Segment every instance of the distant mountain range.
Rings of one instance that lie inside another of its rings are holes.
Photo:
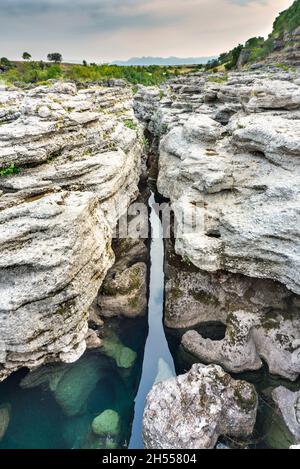
[[[155,65],[179,65],[206,64],[210,60],[217,58],[215,57],[190,57],[186,58],[172,57],[162,58],[164,57],[133,57],[126,61],[117,61],[111,62],[116,65],[127,66],[138,65],[142,66]]]

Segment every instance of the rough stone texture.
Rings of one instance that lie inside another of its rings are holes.
[[[242,381],[235,381],[219,367],[215,365],[205,367],[197,363],[188,374],[156,384],[148,395],[143,421],[143,436],[145,447],[149,449],[210,449],[215,447],[219,436],[224,435],[239,437],[250,435],[253,431],[256,418],[258,400],[254,386]]]
[[[158,189],[160,193],[171,201],[175,218],[175,253],[171,242],[167,244],[165,317],[167,326],[174,328],[191,328],[210,322],[219,322],[227,326],[225,339],[215,342],[204,338],[195,331],[184,336],[184,346],[201,360],[223,364],[230,371],[260,368],[264,359],[268,364],[271,372],[295,380],[300,373],[300,326],[299,322],[300,264],[300,211],[300,146],[300,90],[296,72],[287,72],[275,67],[266,67],[258,70],[210,75],[199,73],[171,80],[159,95],[154,89],[147,93],[142,88],[135,97],[135,111],[153,133],[160,136]],[[189,231],[182,233],[176,230],[185,216]],[[197,228],[192,224],[191,213],[197,217]]]
[[[300,392],[292,392],[282,386],[275,389],[272,393],[272,397],[274,401],[277,405],[279,412],[284,422],[291,434],[294,439],[295,444],[300,444]]]
[[[212,273],[201,270],[175,253],[174,244],[171,240],[166,240],[165,273],[166,278],[165,295],[165,323],[170,328],[190,328],[213,320],[226,324],[229,314],[238,310],[246,310],[254,314],[262,313],[267,314],[271,318],[280,312],[289,318],[289,311],[294,311],[295,317],[299,308],[299,298],[280,284],[269,280],[252,278],[223,271]]]
[[[223,324],[225,328],[225,338],[211,341],[209,335],[204,338],[200,332],[190,331],[183,336],[183,347],[199,360],[206,363],[214,362],[222,365],[231,372],[238,372],[262,368],[264,360],[268,365],[271,373],[280,375],[288,379],[295,380],[300,372],[299,342],[300,338],[299,298],[283,286],[270,280],[252,278],[221,271],[216,274],[203,271],[186,262],[174,252],[174,247],[172,241],[166,241],[165,271],[166,275],[165,296],[165,322],[168,327],[186,329],[200,326],[206,330],[208,326]]]
[[[299,161],[293,153],[295,146],[293,141],[289,142],[287,138],[276,145],[286,148],[284,166],[279,166],[282,156],[277,153],[275,158],[277,165],[273,166],[263,154],[245,154],[246,144],[242,154],[235,152],[227,136],[211,141],[225,129],[218,127],[216,122],[206,116],[192,116],[183,126],[172,129],[162,141],[160,153],[160,170],[158,184],[159,191],[174,203],[175,216],[187,215],[197,204],[197,215],[200,221],[198,230],[185,233],[176,239],[176,250],[180,255],[188,257],[192,263],[203,270],[214,272],[220,270],[225,270],[260,278],[271,278],[281,282],[296,293],[300,293],[299,266],[300,262],[299,229]],[[275,133],[276,125],[270,115],[266,126],[272,126]],[[287,178],[287,171],[291,177]]]
[[[128,86],[99,86],[78,90],[73,83],[56,83],[49,86],[36,87],[26,91],[11,89],[0,91],[0,167],[6,167],[13,163],[20,173],[0,178],[0,257],[0,380],[22,366],[34,368],[46,362],[58,360],[69,363],[79,359],[86,347],[89,313],[104,278],[115,259],[111,247],[113,231],[119,217],[138,194],[138,184],[141,170],[142,142],[141,132],[132,112],[132,94]],[[136,123],[136,129],[129,128],[129,121]]]
[[[142,240],[136,239],[124,239],[122,240],[117,240],[114,245],[114,249],[116,257],[116,262],[108,273],[103,283],[98,300],[98,304],[100,308],[100,313],[102,317],[108,318],[116,316],[122,316],[132,318],[146,314],[147,304],[147,269],[148,251],[146,246]]]
[[[262,316],[244,311],[236,311],[227,317],[227,329],[225,339],[218,341],[213,341],[209,339],[205,339],[195,331],[189,331],[183,336],[182,344],[185,349],[194,355],[201,361],[207,363],[216,363],[222,365],[228,370],[234,373],[238,373],[247,370],[257,370],[263,366],[262,358],[268,363],[270,373],[282,376],[291,380],[296,380],[300,372],[299,347],[300,333],[300,321],[299,314],[288,319],[279,314],[274,316]]]

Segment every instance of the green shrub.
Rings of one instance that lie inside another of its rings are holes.
[[[17,174],[20,172],[20,169],[16,167],[14,163],[11,163],[9,167],[4,168],[0,169],[0,177],[5,177],[10,175]]]
[[[12,83],[16,82],[33,83],[44,82],[51,79],[56,79],[60,78],[80,82],[96,82],[113,79],[123,79],[133,85],[142,84],[146,86],[158,85],[174,74],[170,67],[152,66],[147,67],[137,66],[129,66],[125,67],[105,64],[103,65],[89,64],[79,65],[55,64],[33,61],[26,63],[17,63],[15,67],[2,74],[2,76],[7,82]]]

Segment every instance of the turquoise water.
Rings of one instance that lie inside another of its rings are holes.
[[[0,406],[10,406],[10,422],[4,437],[0,443],[0,448],[13,449],[116,448],[142,448],[142,416],[146,397],[156,378],[160,368],[160,372],[175,374],[172,356],[169,350],[162,323],[164,294],[164,278],[163,267],[164,251],[162,233],[151,242],[151,256],[149,302],[149,318],[112,320],[106,323],[104,330],[104,341],[107,345],[106,355],[102,349],[88,352],[78,361],[72,365],[58,364],[45,366],[30,374],[23,371],[16,373],[0,385]],[[91,425],[94,419],[107,409],[113,410],[118,413],[120,421],[118,433],[114,438],[96,437],[91,430]],[[152,194],[149,204],[151,210],[150,221],[154,233],[158,233],[160,226],[159,217],[152,208],[155,200]]]
[[[127,447],[130,438],[134,407],[134,400],[139,384],[143,360],[145,340],[148,328],[146,320],[129,320],[113,321],[108,330],[108,336],[113,331],[113,337],[117,336],[122,345],[128,347],[137,353],[134,365],[128,369],[118,367],[114,359],[106,356],[100,352],[87,352],[79,361],[72,365],[56,365],[43,367],[33,374],[30,383],[25,372],[16,373],[0,385],[0,404],[9,404],[11,408],[10,422],[6,433],[0,444],[0,448],[44,449],[65,448],[105,448],[107,442],[94,437],[90,429],[93,419],[107,409],[115,410],[119,414],[121,423],[119,435],[114,443],[118,448]],[[59,377],[59,385],[55,388],[57,377]]]
[[[151,226],[154,234],[151,243],[151,253],[148,317],[136,319],[119,319],[109,320],[104,326],[104,339],[106,354],[103,348],[97,351],[89,351],[77,362],[71,365],[59,364],[45,366],[31,374],[21,371],[13,375],[0,385],[0,411],[3,406],[10,409],[10,421],[6,432],[0,443],[0,449],[29,449],[100,448],[142,448],[142,418],[147,394],[156,380],[187,372],[196,361],[194,357],[184,351],[180,344],[182,334],[186,331],[165,330],[163,326],[164,282],[164,250],[160,220],[154,209],[155,199],[153,193],[149,201]],[[254,384],[260,397],[257,423],[254,436],[246,441],[235,441],[223,439],[223,443],[233,447],[272,448],[288,448],[291,443],[289,436],[274,412],[270,395],[271,390],[278,386],[283,385],[295,391],[300,389],[300,379],[293,383],[270,375],[266,366],[261,371],[232,376],[237,379],[243,379]],[[117,434],[113,437],[96,436],[91,430],[93,420],[109,408],[119,415],[119,425]],[[220,340],[225,331],[216,324],[207,324],[207,330],[199,331],[204,335],[208,333],[213,340]]]

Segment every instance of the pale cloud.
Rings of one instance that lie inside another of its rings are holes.
[[[141,55],[155,55],[166,56],[170,55],[185,56],[215,55],[254,35],[265,35],[270,31],[274,18],[279,12],[292,4],[292,0],[107,0],[0,0],[1,21],[0,34],[1,54],[14,58],[20,57],[23,49],[27,49],[37,58],[43,58],[51,50],[60,50],[66,59],[99,61]]]

